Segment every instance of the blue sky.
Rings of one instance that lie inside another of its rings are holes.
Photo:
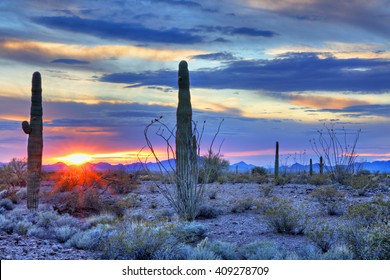
[[[294,157],[305,163],[312,156],[316,162],[309,140],[318,136],[317,130],[322,128],[324,123],[335,123],[337,128],[345,127],[351,140],[358,129],[363,129],[356,149],[362,160],[390,160],[390,25],[390,0],[363,1],[289,0],[282,1],[262,0],[181,1],[177,0],[53,1],[1,0],[0,8],[0,163],[26,155],[26,139],[19,122],[29,118],[31,78],[33,71],[41,71],[43,83],[44,113],[44,163],[53,163],[70,154],[81,153],[89,155],[92,161],[134,162],[138,151],[145,145],[143,129],[153,119],[162,115],[167,125],[174,126],[177,100],[177,65],[183,59],[189,62],[194,119],[200,123],[207,122],[202,146],[206,149],[220,121],[225,119],[217,141],[223,141],[222,154],[232,163],[243,160],[250,163],[272,167],[275,142],[279,140],[282,157],[292,165]]]

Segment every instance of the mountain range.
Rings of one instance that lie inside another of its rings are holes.
[[[88,165],[93,169],[97,171],[118,170],[122,169],[128,172],[134,172],[144,170],[145,167],[151,171],[159,171],[160,169],[157,163],[150,162],[145,164],[138,162],[137,163],[113,165],[105,162],[98,163],[87,163],[84,165]],[[371,172],[383,172],[390,173],[390,161],[376,161],[372,162],[367,162],[356,164],[356,170],[360,169],[367,170]],[[257,166],[246,163],[242,161],[241,162],[235,163],[229,166],[229,171],[234,172],[243,173],[247,173]],[[304,165],[297,163],[290,166],[280,166],[280,170],[288,172],[294,172],[309,171],[309,165]],[[44,165],[43,168],[44,171],[53,172],[61,170],[67,167],[66,163],[59,162],[51,165]],[[175,161],[173,159],[169,160],[161,161],[163,169],[170,171],[175,167]],[[319,164],[313,164],[313,171],[318,174],[319,170]],[[273,168],[270,168],[269,171],[273,171]]]

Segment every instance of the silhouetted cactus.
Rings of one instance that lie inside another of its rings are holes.
[[[309,174],[311,177],[313,174],[313,164],[312,159],[310,159]]]
[[[193,134],[192,125],[192,111],[190,93],[189,86],[190,88],[188,65],[186,61],[181,61],[179,65],[178,76],[178,84],[179,88],[178,95],[177,120],[176,141],[176,165],[177,187],[177,193],[179,204],[179,214],[183,220],[194,220],[199,210],[199,203],[201,198],[201,194],[197,193],[196,188],[198,178],[197,147],[196,138]]]
[[[275,163],[274,174],[275,178],[278,178],[279,176],[279,144],[277,140],[276,145],[275,159]]]
[[[319,167],[321,176],[323,174],[323,170],[324,166],[323,158],[324,157],[320,156],[320,160]]]
[[[41,180],[42,159],[43,141],[43,122],[42,118],[43,114],[42,103],[42,99],[41,76],[39,72],[34,72],[32,79],[32,95],[31,100],[30,123],[26,121],[22,121],[22,128],[25,133],[28,134],[28,145],[27,150],[28,156],[27,167],[28,171],[27,184],[27,208],[35,210],[38,208],[38,197]]]

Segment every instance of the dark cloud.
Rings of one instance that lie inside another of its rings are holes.
[[[190,58],[195,59],[212,60],[216,61],[235,60],[237,59],[234,55],[228,52],[218,52],[216,53],[202,54],[193,56]]]
[[[0,119],[0,130],[14,130],[20,128],[21,128],[21,122],[16,121],[4,120]]]
[[[49,62],[52,63],[60,63],[74,65],[79,65],[77,64],[81,65],[88,64],[90,63],[87,61],[83,61],[75,59],[71,59],[61,58],[60,59],[56,59]]]
[[[209,12],[214,13],[218,12],[218,10],[214,9],[207,8],[202,5],[199,3],[194,1],[182,0],[157,0],[157,2],[167,3],[168,4],[185,7],[191,9],[199,9],[205,12]]]
[[[273,37],[278,35],[280,35],[272,31],[253,28],[248,27],[244,27],[222,26],[208,26],[200,25],[202,26],[198,26],[193,29],[195,31],[203,32],[216,33],[220,33],[224,35],[236,36],[239,35],[254,37]]]
[[[190,44],[203,42],[203,38],[199,36],[190,34],[189,30],[184,30],[175,28],[159,30],[147,28],[142,25],[134,23],[124,23],[101,20],[90,19],[86,19],[74,16],[70,17],[57,16],[53,17],[42,17],[34,18],[34,21],[46,27],[92,35],[106,39],[117,39],[150,43],[165,43]]]
[[[340,113],[344,115],[345,116],[354,117],[371,116],[375,116],[390,117],[390,105],[386,104],[372,104],[368,105],[360,105],[350,106],[345,108],[339,109],[330,109],[316,110],[319,112],[325,112]]]
[[[338,59],[331,56],[321,59],[314,53],[289,53],[272,60],[246,60],[227,62],[225,68],[219,68],[195,71],[191,71],[191,83],[193,87],[220,89],[235,89],[258,90],[277,91],[281,92],[315,90],[371,92],[380,92],[390,89],[390,61],[378,59]],[[113,83],[136,84],[140,86],[161,86],[176,87],[177,71],[161,70],[161,71],[137,73],[120,73],[106,74],[101,77],[100,81]]]

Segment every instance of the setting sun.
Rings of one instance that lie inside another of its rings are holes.
[[[64,157],[63,157],[57,159],[60,160],[67,164],[79,165],[91,160],[93,158],[88,155],[84,154],[74,154]]]

